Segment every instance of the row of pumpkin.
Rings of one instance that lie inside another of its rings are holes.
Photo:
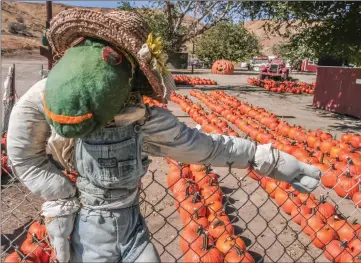
[[[287,183],[276,181],[270,178],[260,176],[253,171],[249,171],[250,177],[260,182],[260,184],[282,209],[287,214],[291,215],[294,222],[301,225],[304,232],[311,237],[313,244],[317,247],[324,250],[325,257],[334,262],[361,262],[361,225],[353,221],[346,220],[341,214],[337,214],[335,207],[330,203],[326,201],[322,194],[318,201],[313,194],[303,194],[298,192],[291,186]],[[258,112],[248,105],[241,103],[236,99],[229,96],[222,92],[213,92],[212,96],[218,100],[207,100],[206,94],[196,91],[190,93],[206,104],[212,105],[224,118],[235,124],[239,127],[241,123],[244,114],[253,112],[258,117]],[[203,126],[210,125],[213,127],[212,132],[223,134],[227,127],[221,126],[216,126],[219,122],[217,115],[213,113],[208,114],[203,109],[199,109],[199,104],[194,103],[185,96],[174,93],[171,99],[175,103],[180,104],[181,108],[191,116],[195,121]],[[280,143],[276,147],[282,150],[281,145],[291,145],[287,140],[281,143],[277,140],[273,141],[273,136],[258,136],[259,133],[253,133],[249,132],[252,138],[262,143]],[[233,115],[234,111],[241,108],[245,111],[240,115]],[[222,101],[232,106],[231,110],[217,102]],[[273,122],[262,118],[264,122],[269,124]],[[322,133],[323,137],[328,137],[327,133]],[[304,155],[295,155],[299,158]]]
[[[3,263],[50,263],[54,263],[56,262],[54,249],[51,246],[47,235],[46,226],[40,221],[34,221],[30,226],[27,231],[26,238],[21,245],[19,249],[11,253],[4,259]]]
[[[303,93],[310,94],[314,94],[315,87],[314,83],[310,84],[303,82],[286,81],[280,82],[270,79],[261,80],[256,78],[248,78],[247,82],[249,84],[261,87],[271,92],[283,93],[285,92],[297,94],[301,94]]]
[[[213,91],[210,96],[200,92],[195,91],[191,91],[191,95],[193,95],[202,101],[207,105],[218,103],[223,109],[221,113],[223,117],[234,124],[241,130],[254,140],[263,144],[268,143],[272,143],[275,148],[295,156],[299,160],[319,167],[324,174],[322,177],[322,182],[325,187],[333,189],[341,198],[352,199],[357,206],[361,207],[360,176],[361,178],[361,153],[359,149],[361,145],[361,136],[353,134],[343,134],[340,141],[336,139],[329,133],[319,130],[309,131],[299,126],[292,126],[276,117],[275,115],[266,111],[262,108],[255,107],[243,102],[242,103],[235,98],[226,94],[222,91]],[[211,121],[219,123],[214,117]],[[232,107],[236,104],[240,104],[236,108]],[[220,105],[219,102],[224,104]]]
[[[181,220],[184,226],[180,235],[180,248],[184,256],[184,262],[230,263],[232,262],[255,263],[255,261],[250,253],[246,250],[246,245],[242,238],[236,235],[230,219],[225,212],[222,201],[223,199],[223,193],[219,185],[217,175],[208,171],[209,167],[202,165],[192,165],[180,164],[173,160],[167,159],[169,166],[167,180],[169,188],[172,192],[175,199],[175,205],[180,215]]]
[[[217,82],[213,80],[196,77],[190,77],[183,75],[174,75],[173,78],[175,82],[176,85],[217,85]]]
[[[164,158],[168,164],[167,184],[175,200],[175,206],[180,215],[181,222],[183,223],[183,228],[179,238],[179,244],[184,257],[184,262],[203,262],[214,263],[218,262],[233,263],[239,262],[246,263],[256,263],[251,254],[247,251],[245,243],[240,236],[235,235],[234,229],[228,216],[225,211],[223,203],[223,193],[218,182],[218,175],[210,172],[211,168],[203,165],[187,164],[183,164],[169,158]],[[146,103],[151,106],[155,106],[167,108],[167,106],[147,97]]]

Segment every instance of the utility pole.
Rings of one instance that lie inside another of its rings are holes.
[[[52,18],[52,1],[46,1],[46,10],[47,16],[46,25],[46,29],[49,29],[50,25],[50,22]],[[48,70],[51,70],[53,62],[52,50],[49,44],[48,49]]]
[[[192,74],[194,74],[194,64],[195,62],[194,61],[195,57],[194,59],[195,55],[194,57],[195,49],[195,42],[193,37],[192,46],[192,65],[191,63],[192,69]]]
[[[48,70],[51,70],[53,62],[53,58],[51,46],[50,48],[49,44],[47,48],[46,48],[42,46],[40,48],[40,54],[48,59]],[[50,25],[50,22],[52,18],[52,1],[46,1],[46,12],[47,16],[46,21],[46,30],[49,29]]]
[[[194,11],[194,19],[196,20],[194,28],[194,35],[192,41],[192,74],[194,74],[195,55],[195,40],[197,29],[197,15],[198,1],[196,0],[196,5]]]

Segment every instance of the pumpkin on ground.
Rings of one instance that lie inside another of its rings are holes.
[[[234,67],[231,61],[225,60],[219,60],[215,61],[212,67],[212,71],[210,71],[214,74],[218,74],[231,75],[234,73]]]
[[[216,248],[213,247],[209,242],[210,240],[207,233],[203,233],[205,234],[202,234],[203,240],[202,238],[203,244],[201,244],[197,242],[192,243],[190,247],[192,249],[189,249],[185,255],[184,260],[184,262],[191,263],[191,262],[218,263],[222,263],[223,261],[223,256],[221,252]]]
[[[246,251],[244,251],[240,249],[236,246],[234,246],[231,250],[231,251],[227,253],[224,259],[224,262],[227,263],[255,263],[255,261],[251,254]]]
[[[242,251],[246,251],[246,245],[244,241],[239,237],[235,235],[223,235],[217,239],[216,246],[221,252],[225,254],[229,252],[230,252],[231,248],[235,246],[239,247]]]
[[[43,242],[37,242],[35,237],[28,237],[22,244],[20,249],[24,254],[29,256],[34,259],[38,262],[49,262],[50,258],[50,254],[51,252],[47,244]]]

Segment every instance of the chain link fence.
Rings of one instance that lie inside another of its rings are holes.
[[[309,156],[323,171],[323,178],[321,186],[310,195],[299,193],[288,184],[257,175],[252,169],[244,170],[232,168],[232,164],[224,168],[180,164],[175,160],[154,157],[147,174],[142,180],[141,193],[141,211],[146,220],[151,236],[151,240],[157,248],[163,262],[327,262],[331,260],[338,262],[358,262],[361,251],[361,227],[355,220],[360,219],[360,166],[349,160],[357,155],[357,151],[353,149],[354,156],[346,156],[344,161],[332,157],[329,152],[317,155],[318,150]],[[1,229],[2,259],[16,251],[22,260],[33,262],[53,262],[51,255],[52,251],[45,236],[40,235],[41,223],[40,208],[43,201],[32,194],[11,172],[6,166],[6,153],[2,156],[1,185]],[[269,138],[274,145],[282,139],[282,145],[298,146],[297,141],[286,136],[276,137],[275,132],[280,132],[275,127],[253,114],[257,109],[246,109],[245,104],[230,97],[225,93],[205,93],[192,91],[191,98],[177,94],[172,97],[172,102],[177,104],[208,132],[215,132],[246,137],[258,142],[263,139],[245,128],[258,123],[258,131],[262,129],[269,134]],[[33,244],[31,253],[23,244],[27,242]],[[248,124],[244,126],[237,119],[244,120]],[[322,166],[321,158],[327,161],[327,165]]]

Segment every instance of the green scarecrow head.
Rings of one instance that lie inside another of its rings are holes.
[[[43,102],[46,119],[59,135],[68,138],[81,137],[110,122],[124,107],[128,106],[131,93],[150,96],[164,103],[175,85],[171,75],[165,68],[165,60],[159,39],[154,39],[147,24],[135,13],[122,11],[112,12],[106,14],[85,9],[69,9],[58,14],[52,21],[46,37],[58,61],[49,73],[43,98]]]
[[[129,60],[126,59],[122,53],[116,51],[111,47],[101,41],[86,39],[80,44],[69,49],[49,73],[46,84],[46,88],[43,97],[43,102],[47,120],[55,129],[58,134],[67,137],[78,137],[84,135],[98,127],[104,126],[108,122],[124,107],[126,103],[132,88],[132,81],[134,70]]]

